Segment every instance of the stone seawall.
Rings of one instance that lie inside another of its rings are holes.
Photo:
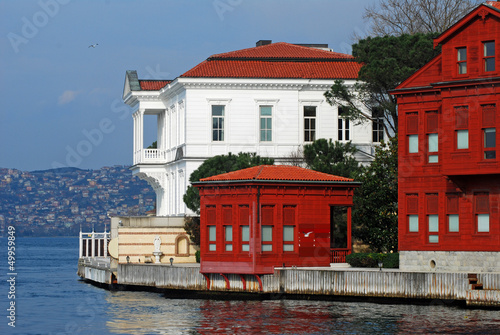
[[[117,284],[125,286],[130,285],[151,288],[177,290],[186,290],[209,293],[228,293],[271,294],[276,298],[294,295],[323,298],[327,296],[367,298],[382,298],[441,300],[451,300],[477,306],[500,307],[500,273],[480,273],[476,275],[483,289],[475,289],[470,283],[469,273],[410,272],[385,269],[381,271],[377,269],[343,268],[277,268],[273,275],[200,274],[198,265],[173,266],[150,264],[119,264],[116,270]],[[107,274],[99,275],[88,269],[92,265],[83,265],[78,274],[83,278],[106,284]]]

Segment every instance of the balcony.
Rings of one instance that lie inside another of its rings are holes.
[[[156,149],[140,149],[142,150],[137,150],[134,154],[134,160],[133,158],[134,165],[138,164],[159,163],[165,163],[166,161],[166,153],[164,150]]]

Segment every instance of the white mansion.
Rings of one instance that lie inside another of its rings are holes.
[[[361,66],[351,56],[331,51],[327,45],[298,45],[259,40],[256,47],[214,55],[174,80],[139,80],[136,71],[127,71],[123,96],[124,102],[134,108],[133,118],[134,122],[133,173],[148,182],[155,190],[157,197],[157,216],[182,217],[190,211],[184,205],[182,198],[189,183],[189,176],[206,159],[216,155],[243,152],[254,152],[261,156],[274,158],[276,162],[283,163],[304,144],[320,138],[325,138],[337,141],[352,141],[360,151],[358,161],[368,162],[372,159],[373,147],[383,136],[382,126],[368,122],[358,125],[343,119],[338,107],[328,104],[323,95],[337,79],[343,79],[348,86],[354,84]],[[157,149],[144,148],[151,143],[143,143],[144,115],[157,115]]]

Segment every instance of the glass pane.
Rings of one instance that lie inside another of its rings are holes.
[[[429,134],[428,136],[428,140],[429,152],[438,152],[438,134]]]
[[[233,249],[233,245],[231,244],[226,244],[225,247],[225,251],[232,251]]]
[[[209,241],[216,241],[216,226],[210,226],[208,227],[209,229]]]
[[[283,241],[288,242],[293,242],[294,240],[294,226],[284,226],[283,229]]]
[[[266,245],[262,245],[262,251],[272,251],[272,245],[270,244],[264,244]]]
[[[485,42],[484,45],[484,56],[494,56],[495,54],[495,43],[493,42]]]
[[[495,57],[493,57],[485,59],[485,71],[495,71]]]
[[[418,153],[418,135],[410,135],[408,136],[409,146],[409,153]]]
[[[496,157],[496,152],[494,151],[485,151],[484,154],[484,158],[487,159],[495,159]]]
[[[311,131],[310,134],[311,134],[310,137],[310,141],[315,141],[315,131]]]
[[[438,155],[429,155],[428,158],[428,162],[431,163],[438,163],[439,159],[438,160]]]
[[[272,240],[272,226],[262,226],[261,230],[262,232],[262,241],[265,242],[271,242]]]
[[[459,215],[457,214],[452,214],[448,215],[448,224],[449,224],[448,228],[449,232],[458,232],[459,230]]]
[[[267,130],[269,131],[266,131],[266,141],[272,141],[272,134],[271,130]]]
[[[283,245],[283,251],[294,251],[294,245],[292,244],[287,244]]]
[[[260,140],[262,141],[266,141],[266,135],[265,137],[266,132],[265,130],[261,130],[260,135]]]
[[[438,215],[430,215],[428,216],[429,224],[429,232],[438,232],[439,230],[439,224]]]
[[[341,140],[339,141],[343,140],[343,135],[342,137],[343,131],[342,130],[338,130],[338,140]]]
[[[460,61],[465,61],[467,58],[466,48],[460,48],[458,49],[457,50],[457,56],[458,56],[457,60]]]
[[[457,133],[457,149],[468,149],[468,130],[458,130]]]
[[[272,106],[260,106],[260,115],[263,116],[271,116],[272,114]]]
[[[223,116],[224,114],[224,106],[222,105],[212,105],[212,116]]]
[[[223,130],[220,130],[219,133],[219,139],[220,141],[224,141],[224,134]]]
[[[489,232],[489,214],[479,214],[477,215],[478,227],[478,232]]]
[[[242,247],[242,251],[249,251],[249,245],[247,244],[243,244]]]
[[[249,226],[247,225],[243,226],[241,226],[242,241],[248,242],[249,240]]]
[[[439,236],[437,235],[429,235],[429,243],[438,243],[439,241]]]
[[[216,245],[214,244],[209,244],[209,251],[216,251]]]
[[[314,106],[304,106],[304,116],[308,116],[312,117],[316,116],[316,107]]]
[[[343,119],[338,119],[338,128],[339,130],[343,129]]]
[[[315,119],[311,119],[311,130],[315,130]]]
[[[232,226],[225,226],[225,241],[227,242],[231,242],[233,240],[232,237],[233,235],[232,230]]]
[[[266,124],[266,120],[265,118],[261,118],[260,121],[260,128],[261,130],[265,129]]]
[[[266,121],[266,129],[270,130],[271,128],[272,130],[272,120],[271,118],[267,118]]]
[[[418,232],[418,215],[409,215],[409,231],[412,232]]]
[[[467,72],[467,64],[466,62],[462,62],[460,63],[459,64],[459,74],[466,74]]]
[[[309,130],[310,128],[310,119],[306,119],[308,118],[304,119],[304,128],[305,130]]]

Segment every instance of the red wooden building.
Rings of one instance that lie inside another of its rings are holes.
[[[200,244],[201,260],[200,273],[251,274],[269,274],[274,272],[274,267],[291,266],[305,267],[330,266],[330,262],[345,262],[345,255],[351,252],[351,212],[353,191],[360,184],[350,179],[292,166],[263,165],[206,178],[193,185],[199,188],[200,198],[201,240]]]
[[[399,238],[400,262],[401,268],[407,270],[500,271],[500,157],[498,133],[500,126],[499,108],[500,98],[500,2],[488,1],[475,9],[435,39],[433,44],[442,46],[441,53],[396,88],[392,93],[397,97],[399,118]]]

